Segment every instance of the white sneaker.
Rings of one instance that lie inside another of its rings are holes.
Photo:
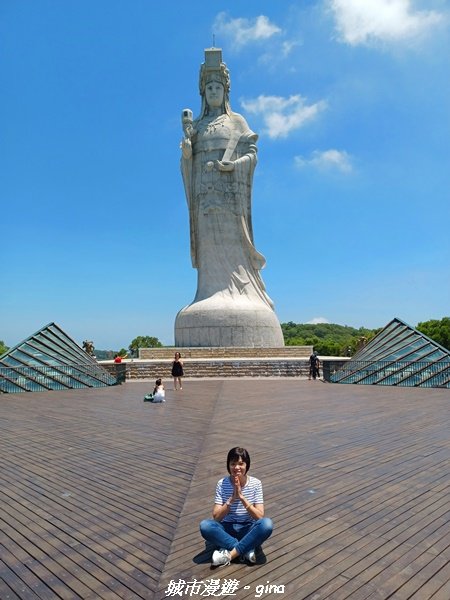
[[[215,550],[212,556],[212,565],[215,566],[224,566],[230,564],[231,558],[230,553],[225,549],[221,549],[219,550]]]
[[[244,554],[245,559],[250,563],[255,564],[256,562],[256,557],[255,550],[251,550]]]

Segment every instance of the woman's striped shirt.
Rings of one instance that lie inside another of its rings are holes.
[[[249,504],[263,504],[263,493],[261,481],[255,477],[247,476],[247,484],[242,488],[242,492]],[[240,500],[236,500],[231,505],[229,511],[222,521],[223,522],[243,523],[255,520],[250,515]],[[222,505],[227,502],[233,493],[233,485],[229,476],[222,479],[217,483],[215,497],[215,504]]]

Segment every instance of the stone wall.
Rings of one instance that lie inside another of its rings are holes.
[[[184,360],[184,370],[186,378],[207,378],[246,377],[307,377],[309,372],[309,362],[308,358],[296,359],[217,359],[192,359]],[[149,380],[153,381],[160,377],[166,380],[171,379],[171,361],[163,360],[130,360],[117,365],[111,362],[103,363],[101,365],[117,376],[120,372],[123,378],[124,370],[126,380]],[[347,359],[323,359],[321,368],[322,374],[328,380],[330,372],[338,368]]]

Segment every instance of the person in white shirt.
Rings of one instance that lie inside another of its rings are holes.
[[[153,402],[156,403],[161,402],[165,402],[165,389],[161,378],[158,378],[155,383],[155,387],[153,393]]]

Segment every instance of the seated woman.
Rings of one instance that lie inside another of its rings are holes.
[[[165,389],[161,378],[158,378],[155,383],[155,385],[153,393],[153,402],[156,403],[161,402],[165,402]]]
[[[232,559],[240,557],[251,563],[256,563],[255,549],[261,545],[272,533],[273,527],[272,520],[264,516],[264,510],[262,484],[260,480],[247,474],[250,467],[250,456],[245,448],[235,447],[230,450],[227,457],[227,469],[230,474],[217,482],[212,518],[204,520],[200,523],[201,536],[217,548],[212,555],[212,566],[228,565]]]

